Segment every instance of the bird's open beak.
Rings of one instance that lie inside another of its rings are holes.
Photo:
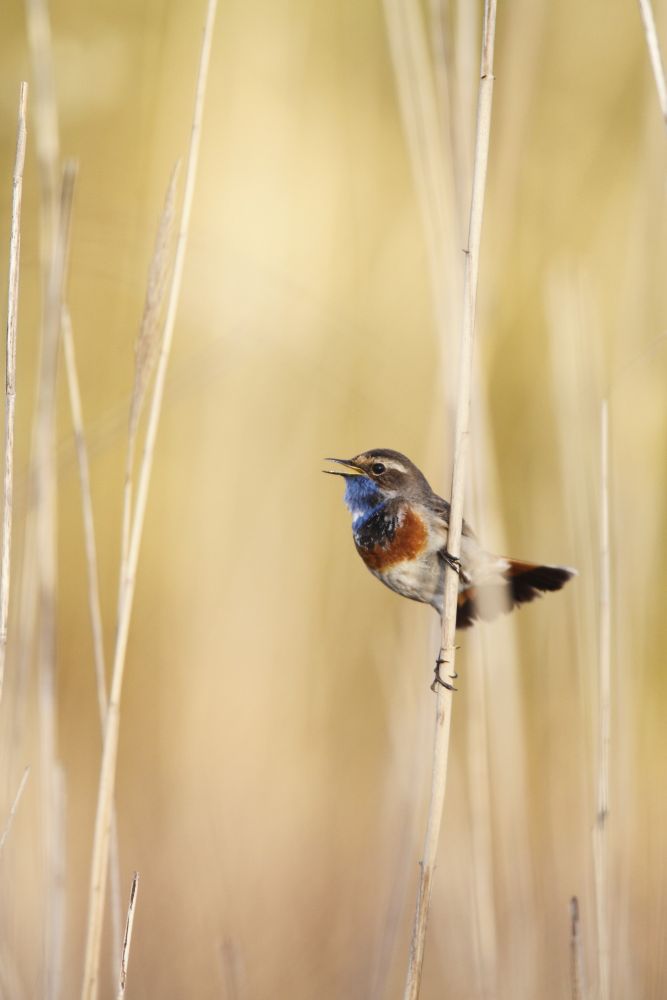
[[[337,463],[345,467],[347,471],[343,472],[342,471],[326,469],[328,470],[321,470],[328,474],[343,476],[352,475],[364,475],[364,471],[352,460],[343,460],[335,458],[326,458],[323,460]]]

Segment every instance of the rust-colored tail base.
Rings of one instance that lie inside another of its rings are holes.
[[[530,602],[543,593],[561,589],[568,580],[576,574],[575,570],[565,567],[542,565],[510,560],[508,569],[502,573],[506,583],[485,583],[479,586],[472,585],[458,594],[457,628],[465,628],[471,626],[477,620],[491,620],[501,613],[509,611],[521,604]]]

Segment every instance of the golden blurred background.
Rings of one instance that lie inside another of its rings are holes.
[[[301,1000],[401,996],[429,789],[434,700],[429,687],[438,640],[436,615],[379,587],[356,557],[339,482],[321,476],[322,457],[388,446],[406,452],[448,496],[463,264],[479,55],[480,9],[466,2],[221,0],[215,32],[193,219],[141,554],[123,697],[116,799],[123,908],[134,869],[141,876],[126,996]],[[570,897],[579,896],[588,985],[596,996],[597,942],[593,863],[597,776],[600,483],[600,403],[609,397],[612,555],[612,696],[609,901],[612,998],[667,996],[666,472],[667,466],[667,146],[636,3],[499,3],[495,96],[480,283],[468,517],[490,549],[578,567],[581,575],[561,593],[462,636],[447,798],[426,952],[422,998],[529,1000],[570,996]],[[134,351],[157,224],[172,166],[187,147],[204,9],[190,2],[57,0],[50,8],[61,152],[78,160],[68,288],[90,456],[107,658],[114,641],[123,481]],[[79,488],[64,374],[58,384],[57,756],[64,776],[56,908],[41,801],[39,685],[33,656],[17,637],[40,320],[39,192],[34,119],[30,116],[24,194],[18,361],[16,484],[10,642],[2,707],[1,827],[26,764],[32,771],[1,857],[0,989],[6,998],[77,996],[81,983],[89,871],[101,743],[92,655]],[[7,247],[19,80],[33,80],[24,5],[11,0],[2,10],[0,89],[2,245]],[[107,918],[101,996],[115,996],[118,963]],[[667,43],[667,10],[658,26]]]

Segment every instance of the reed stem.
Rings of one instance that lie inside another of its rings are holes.
[[[208,0],[195,97],[193,118],[186,170],[183,201],[163,336],[157,366],[138,478],[136,501],[127,556],[120,568],[121,579],[118,618],[109,701],[103,746],[90,877],[87,935],[81,1000],[95,1000],[98,991],[100,954],[112,811],[115,784],[120,717],[120,706],[139,552],[168,361],[172,342],[183,272],[196,175],[201,134],[201,126],[217,0]]]
[[[22,193],[26,143],[26,113],[28,85],[24,82],[20,86],[16,151],[12,185],[12,194],[6,338],[5,440],[3,490],[2,545],[0,577],[0,701],[3,689],[7,646],[13,507],[14,438],[16,391],[16,344],[18,320]]]
[[[496,0],[486,0],[485,5],[474,165],[467,248],[465,262],[458,398],[455,431],[455,442],[448,541],[449,554],[456,558],[460,552],[469,425],[476,300],[482,223],[487,171],[493,91],[493,63],[496,16]],[[416,1000],[420,991],[427,921],[446,789],[453,694],[448,688],[438,686],[437,693],[430,804],[419,881],[404,995],[405,1000]],[[458,575],[451,566],[447,566],[445,574],[444,609],[442,624],[442,655],[445,664],[454,674]]]

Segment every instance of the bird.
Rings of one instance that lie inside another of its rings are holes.
[[[468,524],[463,522],[460,557],[454,557],[447,551],[450,504],[434,492],[421,470],[402,453],[385,447],[363,452],[350,459],[328,458],[324,460],[340,465],[343,469],[325,469],[326,473],[342,476],[345,481],[345,502],[351,513],[354,544],[366,567],[386,586],[400,595],[431,606],[443,616],[445,568],[449,564],[459,574],[456,629],[466,629],[478,621],[490,621],[503,612],[532,601],[544,592],[560,590],[577,572],[569,567],[528,562],[499,556],[485,550]],[[436,662],[436,682],[449,687],[439,676],[440,656]]]

